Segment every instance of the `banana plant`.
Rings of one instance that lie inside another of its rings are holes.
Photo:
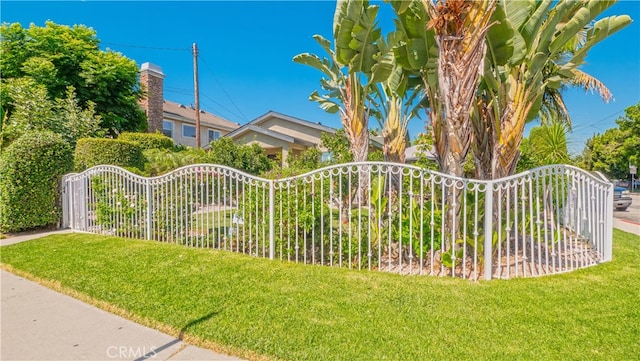
[[[429,106],[427,111],[433,131],[435,153],[441,171],[449,174],[463,176],[463,165],[470,148],[471,136],[470,108],[474,99],[485,55],[485,36],[490,26],[491,15],[496,4],[493,0],[477,1],[433,0],[410,1],[394,1],[390,2],[397,16],[396,23],[396,30],[404,35],[404,40],[393,50],[397,63],[409,72],[418,73],[422,79]]]
[[[334,14],[333,33],[335,50],[331,48],[331,42],[319,35],[314,35],[315,39],[330,57],[321,58],[315,54],[305,53],[297,55],[293,58],[294,62],[311,66],[323,73],[320,83],[323,94],[315,90],[308,99],[318,102],[321,108],[330,113],[338,112],[356,162],[362,162],[367,160],[369,144],[369,94],[373,91],[375,84],[387,78],[391,72],[393,57],[391,53],[381,51],[378,42],[382,37],[377,18],[379,7],[360,0],[338,0]],[[358,187],[352,203],[361,204],[366,201],[366,178],[361,174]]]
[[[572,121],[568,110],[563,98],[562,93],[567,87],[578,87],[583,89],[587,92],[598,93],[603,101],[607,104],[613,97],[611,91],[598,79],[578,68],[574,68],[570,70],[571,76],[562,80],[559,87],[546,87],[543,98],[539,115],[540,121],[542,125],[548,125],[558,121],[563,121],[570,132],[572,125]],[[551,61],[547,62],[543,71],[545,80],[557,75],[560,69],[558,64],[562,64],[564,60],[569,58],[583,47],[586,41],[586,35],[589,30],[589,25],[581,31],[577,33],[575,37],[564,45],[562,50],[556,53]]]
[[[297,55],[293,58],[294,62],[310,66],[320,71],[324,75],[320,81],[322,93],[314,91],[308,99],[319,103],[320,107],[330,113],[339,113],[342,124],[351,146],[355,161],[366,161],[369,143],[369,115],[368,96],[376,83],[388,77],[392,69],[392,55],[382,54],[377,43],[382,35],[377,21],[378,5],[369,5],[368,1],[353,1],[339,0],[337,4],[334,16],[333,33],[335,50],[331,48],[331,42],[319,35],[314,35],[314,38],[329,56],[321,58],[315,54],[305,53]]]
[[[419,116],[419,112],[426,107],[426,99],[420,77],[407,72],[396,63],[394,58],[392,71],[386,79],[376,84],[371,101],[372,106],[371,114],[378,122],[384,139],[383,152],[386,161],[405,163],[405,147],[409,142],[408,125],[410,120]],[[388,35],[388,41],[380,39],[378,43],[383,53],[391,54],[395,45],[400,41],[403,34],[394,32]]]
[[[513,174],[519,155],[519,149],[523,136],[525,124],[539,116],[543,104],[544,96],[568,83],[590,84],[579,79],[583,73],[578,69],[583,63],[588,52],[592,47],[629,24],[631,20],[627,15],[608,17],[595,21],[598,16],[615,3],[615,1],[555,1],[551,0],[535,1],[506,1],[502,0],[492,16],[493,24],[487,35],[487,59],[477,97],[476,106],[472,112],[474,145],[472,150],[476,163],[476,177],[483,179],[495,179]],[[566,54],[567,45],[575,39],[587,27],[583,44]]]

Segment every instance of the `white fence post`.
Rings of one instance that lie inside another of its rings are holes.
[[[269,258],[273,260],[275,257],[275,185],[274,180],[270,180],[269,183]]]
[[[606,212],[605,229],[604,240],[603,259],[602,261],[612,261],[613,229],[613,205],[614,189],[614,185],[612,182],[609,186],[609,189],[605,198],[606,206]]]
[[[493,223],[493,182],[489,180],[486,184],[485,193],[484,238],[484,268],[485,280],[490,280],[492,277],[492,264],[493,262],[492,257],[493,249],[492,251],[493,229],[492,227]]]
[[[62,223],[61,228],[69,228],[69,209],[70,211],[69,202],[69,197],[67,183],[67,177],[63,175],[61,182],[61,191],[62,219]]]
[[[153,222],[152,215],[152,206],[153,208],[151,193],[151,184],[150,179],[145,179],[146,183],[146,195],[147,211],[146,234],[146,239],[151,241],[152,237],[152,228],[153,230],[152,223]]]

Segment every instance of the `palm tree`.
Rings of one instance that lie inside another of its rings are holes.
[[[371,102],[372,107],[371,112],[372,116],[377,119],[382,130],[384,140],[383,149],[384,160],[401,163],[405,163],[405,150],[409,142],[408,124],[410,120],[418,116],[419,111],[424,107],[423,101],[425,100],[420,78],[406,72],[396,63],[394,58],[392,71],[388,78],[376,85]],[[391,54],[391,47],[398,42],[397,33],[392,33],[389,37],[389,42],[385,43],[382,39],[378,42],[383,54]]]
[[[568,87],[578,87],[582,88],[587,92],[593,92],[598,93],[604,102],[609,102],[612,98],[612,94],[605,84],[589,74],[577,68],[569,69],[571,76],[567,78],[563,78],[559,87],[546,87],[543,97],[539,117],[542,124],[549,124],[557,120],[563,120],[571,128],[572,122],[566,105],[562,96],[562,92]],[[580,49],[585,44],[587,31],[590,29],[586,26],[582,31],[576,34],[576,36],[563,47],[563,51],[557,53],[552,60],[547,63],[543,71],[546,80],[557,76],[560,69],[560,65],[568,59]]]
[[[294,62],[309,65],[322,72],[324,76],[320,81],[324,95],[314,90],[309,99],[319,103],[321,108],[330,113],[339,113],[341,121],[350,144],[356,162],[366,161],[369,147],[369,98],[376,84],[388,77],[392,69],[392,53],[382,53],[377,43],[382,37],[380,28],[377,22],[378,5],[369,5],[368,1],[357,1],[339,0],[336,6],[333,28],[335,50],[331,49],[331,42],[319,35],[313,36],[329,56],[322,59],[316,55],[307,53],[297,55],[293,58]],[[361,171],[356,198],[356,203],[363,203],[366,192],[366,178]]]
[[[494,23],[487,36],[487,61],[473,114],[474,146],[472,150],[476,164],[476,176],[482,179],[494,179],[513,174],[519,155],[519,147],[522,140],[525,124],[539,116],[545,95],[550,104],[557,104],[560,111],[566,110],[557,90],[564,84],[586,84],[591,88],[597,88],[599,83],[588,80],[578,68],[583,63],[588,50],[607,37],[630,23],[629,16],[612,16],[593,22],[596,17],[612,5],[616,1],[561,1],[545,0],[540,2],[502,1],[494,13],[493,19]],[[582,45],[567,53],[567,47],[585,27],[589,27]]]
[[[401,34],[402,40],[394,49],[395,60],[408,72],[419,75],[422,79],[429,106],[427,111],[433,133],[435,154],[441,171],[449,174],[463,176],[463,165],[470,146],[472,132],[469,114],[475,95],[484,61],[486,47],[484,38],[489,30],[491,15],[496,5],[496,1],[430,0],[418,1],[390,1],[397,16],[396,23],[396,31]]]
[[[297,55],[293,58],[294,62],[309,65],[322,72],[324,77],[320,81],[324,95],[315,90],[310,96],[310,100],[318,102],[321,108],[330,113],[339,113],[342,124],[351,146],[355,161],[366,161],[369,143],[369,131],[368,127],[369,115],[367,100],[375,84],[388,76],[391,70],[392,56],[382,56],[377,43],[381,36],[381,31],[377,23],[378,6],[369,5],[367,1],[351,1],[341,0],[337,2],[333,25],[335,50],[331,49],[331,42],[319,35],[313,36],[330,57],[321,58],[316,55],[307,53]]]

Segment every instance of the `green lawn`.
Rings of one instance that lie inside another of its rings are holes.
[[[84,234],[62,234],[1,248],[0,259],[4,268],[37,280],[49,286],[134,320],[176,335],[183,331],[185,340],[250,359],[315,360],[637,360],[640,356],[640,237],[614,231],[614,261],[566,274],[532,279],[498,280],[476,283],[464,280],[418,276],[406,276],[284,263],[218,251],[185,248],[181,246]]]

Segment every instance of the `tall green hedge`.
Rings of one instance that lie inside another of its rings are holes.
[[[158,133],[143,133],[123,132],[117,139],[123,140],[130,141],[138,143],[143,150],[152,149],[173,149],[174,143],[172,139],[162,134]]]
[[[60,180],[63,175],[71,171],[73,165],[72,150],[70,146],[60,135],[45,131],[26,133],[12,143],[0,156],[0,232],[15,232],[35,228],[56,225],[60,219]]]
[[[78,139],[74,156],[75,170],[80,171],[98,165],[115,165],[130,169],[135,169],[144,170],[145,159],[140,144],[132,141],[117,139],[91,138]]]

